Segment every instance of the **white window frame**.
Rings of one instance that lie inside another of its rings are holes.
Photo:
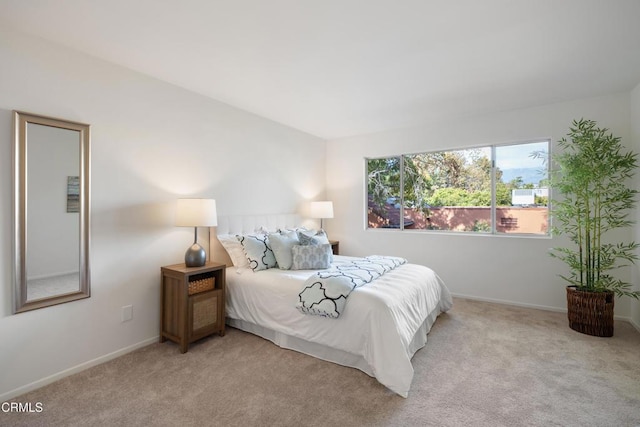
[[[497,200],[496,195],[497,187],[496,172],[498,168],[496,164],[496,153],[499,147],[522,145],[534,143],[547,143],[547,160],[545,164],[547,177],[549,177],[550,167],[548,159],[551,159],[552,142],[551,138],[545,137],[521,141],[491,144],[485,144],[476,146],[427,151],[412,153],[395,154],[386,156],[365,157],[364,168],[365,175],[364,184],[364,208],[365,230],[403,231],[437,233],[448,233],[458,235],[473,235],[517,237],[529,237],[538,238],[551,236],[551,219],[552,189],[548,187],[547,216],[547,233],[508,233],[497,230]],[[420,229],[405,229],[404,224],[405,199],[404,194],[404,162],[405,156],[424,154],[439,153],[490,148],[491,158],[491,232],[442,230]],[[383,228],[369,227],[368,218],[368,199],[369,193],[368,188],[369,182],[368,169],[369,161],[374,160],[389,159],[392,158],[399,158],[400,176],[400,188],[399,192],[400,206],[399,228]]]

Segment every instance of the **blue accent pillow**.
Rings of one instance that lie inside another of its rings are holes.
[[[330,244],[328,237],[324,231],[324,230],[317,231],[310,230],[312,231],[298,231],[298,237],[301,245],[305,246],[308,245],[315,245]],[[333,253],[331,249],[330,262],[333,262]]]
[[[264,234],[251,234],[249,235],[237,235],[236,237],[240,242],[249,262],[249,267],[254,271],[263,270],[276,267],[276,261],[275,256],[270,246],[269,247],[268,235]]]
[[[311,235],[302,232],[298,232],[298,236],[300,244],[301,245],[306,246],[315,245],[319,245],[320,241]]]
[[[316,245],[296,245],[292,247],[292,258],[293,260],[291,270],[326,269],[330,267],[332,251],[330,244],[318,244]]]

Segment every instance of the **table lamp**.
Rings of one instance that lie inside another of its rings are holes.
[[[194,242],[187,250],[185,254],[185,263],[187,267],[198,267],[203,266],[206,262],[206,254],[204,249],[197,242],[197,231],[198,226],[207,227],[217,226],[217,218],[216,203],[214,199],[206,199],[191,198],[187,199],[178,199],[177,203],[176,218],[176,226],[193,226],[195,231]]]
[[[310,203],[310,214],[311,218],[319,218],[321,221],[321,225],[320,229],[323,229],[323,219],[328,218],[334,218],[333,209],[333,205],[332,201],[314,201]]]

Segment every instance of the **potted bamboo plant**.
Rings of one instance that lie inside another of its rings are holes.
[[[613,271],[633,263],[637,258],[638,242],[623,243],[615,240],[621,235],[612,231],[631,226],[633,222],[628,219],[629,212],[635,206],[637,190],[630,187],[629,183],[637,167],[637,154],[623,151],[619,138],[598,127],[594,121],[581,119],[573,122],[569,133],[558,142],[559,151],[551,157],[552,165],[549,183],[559,197],[551,203],[552,232],[567,236],[572,243],[571,247],[555,247],[549,253],[569,266],[569,275],[560,275],[567,283],[567,300],[569,324],[571,328],[582,333],[597,336],[613,336],[614,294],[620,297],[640,298],[640,291],[631,291],[631,284],[617,277]]]

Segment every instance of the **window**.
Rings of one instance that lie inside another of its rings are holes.
[[[469,149],[411,154],[366,160],[367,168],[367,228],[385,228],[503,234],[510,233],[538,235],[546,235],[548,231],[548,191],[546,159],[549,149],[549,140],[516,144],[487,146]]]

